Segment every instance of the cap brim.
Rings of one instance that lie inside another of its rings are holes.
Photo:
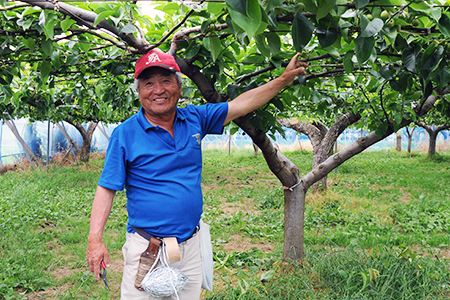
[[[135,74],[135,79],[139,77],[142,72],[147,69],[154,67],[158,67],[163,68],[174,73],[178,71],[172,67],[162,64],[153,64],[146,67],[139,71],[139,73]]]

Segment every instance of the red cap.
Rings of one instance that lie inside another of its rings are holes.
[[[174,58],[174,57],[166,53],[152,50],[138,59],[136,63],[134,80],[141,74],[141,72],[150,67],[161,67],[173,72],[181,72],[179,67]]]

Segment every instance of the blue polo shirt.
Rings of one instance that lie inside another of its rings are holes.
[[[228,103],[221,103],[196,106],[190,105],[185,108],[177,108],[176,117],[174,123],[174,138],[164,129],[158,126],[152,126],[144,116],[143,109],[117,127],[111,135],[106,155],[104,168],[98,184],[103,187],[116,191],[126,189],[127,201],[128,221],[127,232],[134,232],[131,226],[142,228],[151,235],[161,237],[176,236],[180,243],[188,238],[198,224],[202,213],[203,202],[201,187],[201,172],[202,168],[201,139],[207,134],[221,134],[223,130],[223,124],[228,112]]]

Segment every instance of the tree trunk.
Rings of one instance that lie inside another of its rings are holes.
[[[26,154],[30,161],[30,165],[34,161],[39,167],[43,167],[40,161],[36,157],[32,151],[25,142],[20,135],[14,123],[11,118],[11,121],[5,120],[6,125],[8,126],[16,138],[23,148]]]
[[[450,128],[450,124],[446,124],[438,126],[433,131],[433,127],[422,121],[418,121],[420,122],[416,122],[417,125],[422,127],[423,128],[428,132],[429,136],[429,142],[428,155],[433,156],[436,154],[436,146],[437,136],[440,131]]]
[[[304,248],[303,244],[304,236],[304,220],[305,202],[306,192],[303,188],[302,183],[293,188],[284,190],[284,224],[285,228],[284,233],[284,241],[283,256],[285,259],[298,260],[304,255]]]
[[[78,145],[70,136],[62,125],[58,123],[56,123],[56,125],[60,130],[69,142],[71,144],[72,148],[74,148],[79,152],[81,151],[80,147]]]
[[[398,131],[396,133],[396,151],[401,152],[402,148],[402,140],[401,133],[402,132]]]
[[[83,127],[81,123],[77,122],[77,123],[73,124],[80,133],[82,136],[83,140],[82,145],[80,149],[80,161],[84,162],[88,162],[90,153],[92,137],[95,129],[98,123],[99,122],[89,122],[87,130]]]
[[[254,152],[254,156],[257,157],[258,151],[259,150],[258,146],[254,143],[252,143],[253,148]]]
[[[433,156],[436,154],[436,143],[437,133],[435,131],[431,131],[429,135],[429,142],[428,155]]]
[[[412,139],[413,133],[416,127],[413,127],[411,131],[411,133],[408,128],[407,126],[406,129],[408,137],[408,147],[407,152],[410,153],[411,153],[412,149]]]

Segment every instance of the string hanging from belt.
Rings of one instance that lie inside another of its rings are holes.
[[[158,252],[157,258],[144,278],[141,284],[146,292],[154,297],[167,297],[175,294],[178,300],[179,300],[178,292],[184,288],[188,281],[188,277],[183,272],[178,269],[170,267],[168,261],[169,261],[166,244],[163,242]],[[160,267],[156,267],[158,262],[162,263]]]

